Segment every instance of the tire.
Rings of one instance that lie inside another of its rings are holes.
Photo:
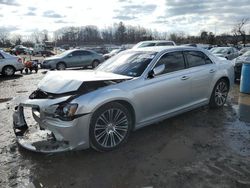
[[[132,118],[131,114],[128,109],[119,103],[115,102],[113,102],[105,105],[101,107],[97,110],[94,113],[91,119],[90,128],[89,135],[90,133],[90,140],[92,148],[93,148],[98,151],[110,151],[115,149],[127,141],[132,125]],[[115,127],[115,123],[117,124]]]
[[[224,79],[220,79],[216,84],[213,90],[212,94],[210,98],[209,106],[212,108],[218,108],[222,107],[225,103],[226,102],[229,90],[229,86],[228,82]]]
[[[65,70],[66,68],[66,64],[62,62],[57,63],[57,67],[56,65],[57,70]]]
[[[94,60],[92,63],[92,68],[96,68],[100,63],[98,60]]]
[[[5,66],[2,71],[2,74],[6,76],[13,76],[15,72],[15,68],[12,66]]]

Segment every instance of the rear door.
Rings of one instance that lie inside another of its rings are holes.
[[[82,50],[81,52],[80,50],[80,57],[81,55],[79,65],[82,66],[87,66],[92,64],[94,53],[91,52],[86,50]]]
[[[213,63],[203,52],[193,50],[195,51],[186,51],[184,52],[186,60],[188,64],[188,69],[191,76],[191,93],[192,99],[194,103],[198,103],[203,102],[210,99],[209,98],[211,93],[212,81],[216,71],[216,64]]]

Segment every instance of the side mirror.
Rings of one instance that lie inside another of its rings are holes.
[[[68,56],[69,58],[73,56],[72,54],[68,54],[67,58]]]
[[[231,54],[231,51],[228,51],[227,54]]]
[[[165,68],[165,64],[161,64],[163,65],[160,65],[156,67],[148,73],[148,77],[151,78],[155,77],[155,76],[159,75],[164,72]]]

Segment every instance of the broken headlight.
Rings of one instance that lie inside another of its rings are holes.
[[[56,110],[55,114],[56,114],[55,118],[56,117],[62,120],[66,121],[70,121],[74,119],[75,117],[75,113],[78,107],[78,104],[74,103],[62,103],[64,104],[60,104]]]

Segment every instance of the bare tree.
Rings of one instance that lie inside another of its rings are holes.
[[[245,18],[241,19],[238,23],[236,23],[232,31],[233,35],[237,38],[239,34],[241,36],[242,42],[245,47],[246,41],[246,30],[245,26],[248,24],[249,20],[249,18]]]

